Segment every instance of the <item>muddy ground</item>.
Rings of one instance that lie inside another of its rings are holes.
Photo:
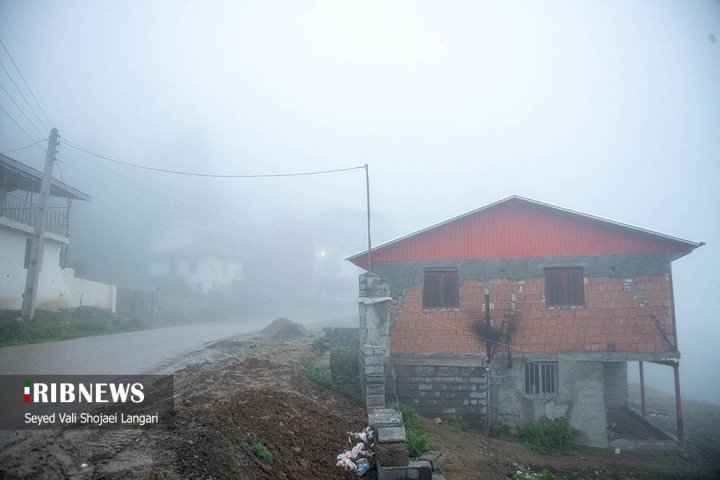
[[[212,360],[184,367],[175,373],[175,414],[173,423],[168,429],[106,431],[71,429],[60,431],[20,433],[0,451],[0,479],[30,478],[125,479],[347,479],[355,477],[335,467],[335,456],[347,446],[347,431],[359,431],[367,423],[364,408],[358,403],[309,381],[303,374],[302,364],[324,360],[311,350],[312,336],[289,342],[246,337],[222,341],[209,346],[203,356]],[[584,449],[565,454],[539,455],[513,441],[458,431],[446,425],[427,423],[442,454],[437,461],[449,479],[504,479],[522,465],[536,471],[546,468],[556,472],[606,471],[611,478],[660,479],[720,478],[719,455],[715,449],[720,408],[708,404],[707,411],[691,413],[687,425],[705,425],[707,431],[687,433],[700,444],[703,438],[711,438],[706,450],[694,448],[684,453],[646,454],[621,453]],[[261,463],[250,450],[250,444],[261,441],[274,456],[272,465]]]

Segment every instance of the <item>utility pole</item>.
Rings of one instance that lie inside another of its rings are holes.
[[[58,138],[58,130],[54,127],[50,133],[46,155],[38,207],[35,217],[34,233],[31,242],[30,255],[22,306],[22,315],[25,320],[30,320],[34,317],[38,286],[43,257],[45,233],[47,218],[47,208]]]
[[[367,232],[368,254],[368,272],[372,272],[372,253],[371,230],[371,221],[370,198],[369,173],[369,168],[368,164],[364,164],[364,166],[366,177],[366,190],[367,212]]]

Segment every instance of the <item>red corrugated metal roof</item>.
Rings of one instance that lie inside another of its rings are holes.
[[[591,254],[661,252],[675,253],[680,257],[703,244],[697,243],[557,207],[521,197],[514,196],[384,244],[372,249],[372,263],[421,260],[553,256]],[[362,252],[347,259],[363,268],[367,268],[367,252]]]

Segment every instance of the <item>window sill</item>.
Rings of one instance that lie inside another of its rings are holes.
[[[459,312],[461,308],[457,307],[432,307],[428,308],[423,308],[423,312],[441,312],[448,311]]]
[[[586,306],[584,305],[564,305],[560,306],[557,305],[553,306],[548,306],[547,309],[550,310],[581,310],[586,308]]]

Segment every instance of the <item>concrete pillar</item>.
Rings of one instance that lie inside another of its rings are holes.
[[[627,406],[628,402],[628,387],[627,366],[627,362],[606,362],[604,365],[604,389],[605,403],[607,408],[623,408]]]
[[[360,360],[360,380],[362,395],[369,413],[377,409],[385,408],[386,385],[385,379],[386,363],[389,367],[390,343],[390,309],[391,301],[389,285],[381,281],[380,277],[372,273],[366,273],[360,276],[359,293],[359,300]]]

